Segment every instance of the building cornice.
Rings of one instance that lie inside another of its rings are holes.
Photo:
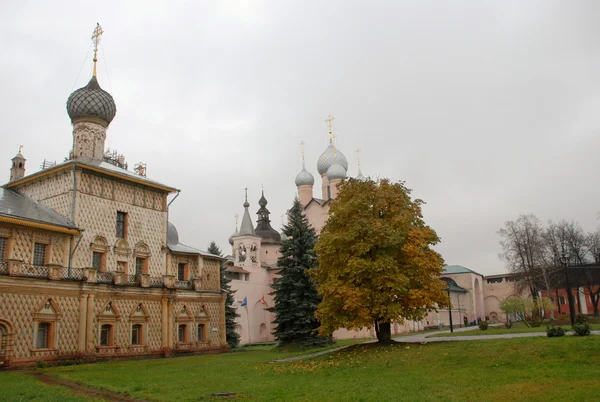
[[[72,161],[68,163],[43,170],[17,180],[10,182],[5,185],[6,188],[15,188],[65,170],[70,170],[74,166],[82,170],[86,170],[96,172],[111,177],[117,178],[121,180],[138,184],[144,186],[149,187],[169,193],[179,191],[175,188],[166,186],[160,184],[126,175],[100,168],[76,161]]]
[[[22,218],[3,215],[0,215],[0,222],[5,223],[24,226],[56,232],[75,235],[79,235],[81,232],[79,229],[66,227],[43,222],[36,221],[24,219]]]

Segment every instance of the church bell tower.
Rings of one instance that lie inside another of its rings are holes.
[[[22,154],[22,146],[20,146],[18,153],[15,157],[12,158],[12,165],[10,171],[10,182],[17,180],[25,176],[25,164],[26,160]]]

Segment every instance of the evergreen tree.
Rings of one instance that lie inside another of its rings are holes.
[[[280,255],[277,264],[281,270],[280,277],[276,278],[273,285],[274,307],[268,309],[276,314],[274,322],[277,326],[275,333],[276,338],[283,344],[294,344],[307,346],[331,343],[332,339],[330,336],[319,336],[316,330],[321,325],[315,317],[316,308],[322,299],[317,292],[314,281],[310,278],[307,272],[315,267],[317,263],[315,254],[313,250],[317,240],[316,232],[309,224],[307,219],[303,214],[299,200],[296,198],[288,216],[288,224],[283,226],[283,232],[287,238],[281,242]]]
[[[227,277],[224,264],[221,262],[220,271],[220,278],[221,290],[226,292],[227,294],[225,305],[226,336],[226,340],[231,348],[237,347],[239,345],[240,337],[236,330],[236,325],[235,321],[236,317],[239,317],[234,306],[235,301],[234,300],[233,293],[230,285],[231,279]],[[217,255],[222,257],[222,253],[220,249],[213,240],[211,241],[207,251],[212,254]]]

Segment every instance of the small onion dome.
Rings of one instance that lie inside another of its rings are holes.
[[[265,208],[268,202],[264,196],[264,190],[261,196],[261,197],[258,202],[259,206]]]
[[[303,168],[297,175],[295,179],[295,183],[297,187],[309,185],[307,186],[313,186],[314,184],[314,179],[313,175],[309,172],[303,166]]]
[[[234,246],[232,245],[234,244],[233,237],[239,235],[239,233],[237,227],[236,228],[236,229],[234,233],[229,237],[229,241],[230,245]]]
[[[346,169],[341,165],[336,163],[332,165],[331,165],[327,171],[327,178],[329,181],[338,180],[342,180],[346,178]]]
[[[104,126],[108,126],[115,116],[116,112],[116,106],[112,96],[101,88],[95,76],[94,75],[87,85],[73,92],[69,97],[67,101],[67,112],[73,123],[79,120],[92,120],[97,121]]]
[[[179,244],[179,241],[178,232],[175,226],[170,222],[168,222],[167,233],[167,244],[170,245],[175,245]]]
[[[331,166],[335,163],[340,164],[346,171],[348,168],[348,163],[345,156],[330,142],[330,144],[327,148],[321,155],[318,160],[317,165],[318,172],[321,176],[326,173]]]

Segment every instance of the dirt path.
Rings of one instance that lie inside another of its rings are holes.
[[[134,399],[121,394],[109,391],[90,387],[67,381],[39,371],[27,371],[22,373],[33,376],[40,381],[48,385],[65,387],[78,394],[94,398],[100,398],[108,401],[129,402],[148,402],[141,399]]]

